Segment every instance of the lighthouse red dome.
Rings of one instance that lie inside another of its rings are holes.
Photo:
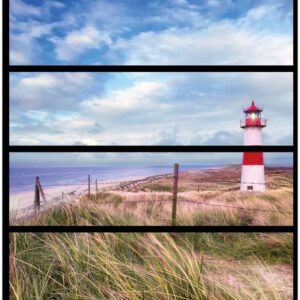
[[[257,112],[261,112],[263,111],[262,108],[261,108],[257,106],[256,106],[254,101],[252,101],[251,105],[246,109],[243,111],[246,113]]]

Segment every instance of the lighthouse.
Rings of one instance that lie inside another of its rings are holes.
[[[244,152],[243,155],[242,169],[240,191],[254,191],[265,192],[265,180],[264,165],[263,152]],[[262,145],[262,128],[266,127],[266,119],[261,119],[261,113],[263,109],[255,105],[253,100],[251,104],[247,109],[244,109],[245,119],[241,120],[240,127],[244,129],[244,145]]]

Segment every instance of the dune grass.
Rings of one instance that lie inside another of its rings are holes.
[[[10,299],[128,299],[269,299],[292,299],[292,234],[250,234],[228,233],[221,234],[207,233],[161,234],[124,233],[98,233],[54,234],[12,233],[10,237]]]
[[[163,192],[127,192],[113,191],[111,192],[101,192],[96,195],[92,194],[90,199],[83,195],[77,202],[51,207],[27,218],[12,220],[11,223],[22,225],[139,225],[170,225],[172,212],[172,198],[171,193]],[[288,187],[283,187],[263,193],[241,193],[238,191],[233,191],[225,192],[221,190],[201,192],[191,191],[179,193],[177,205],[177,225],[292,225],[293,215],[292,189]],[[190,203],[183,201],[187,199],[197,203]],[[244,208],[244,209],[231,208],[230,206]]]

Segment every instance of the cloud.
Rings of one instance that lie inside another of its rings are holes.
[[[278,144],[283,145],[289,145],[293,143],[293,134],[289,133],[287,133],[280,137],[279,138],[277,142]]]
[[[154,137],[154,141],[156,140],[158,141],[154,144],[161,145],[176,145],[180,144],[177,139],[178,133],[178,128],[175,128],[171,130],[162,130],[158,133],[157,137]]]
[[[162,15],[158,17],[160,21],[171,22],[172,26],[159,31],[150,30],[141,32],[128,39],[120,38],[111,46],[112,50],[119,51],[125,58],[125,63],[130,65],[149,64],[163,64],[167,65],[178,64],[272,64],[292,64],[292,31],[291,15],[282,13],[279,5],[269,3],[252,8],[243,15],[236,19],[222,19],[218,20],[212,19],[195,9],[187,9],[163,10]],[[181,20],[185,21],[185,26],[177,26]],[[212,2],[216,5],[217,1]],[[173,24],[172,19],[176,20]]]
[[[85,90],[91,91],[92,86],[96,86],[99,93],[103,82],[94,82],[92,74],[84,73],[30,73],[26,74],[19,73],[18,75],[14,74],[10,74],[10,86],[14,88],[11,89],[10,101],[10,105],[16,106],[22,109],[29,110],[38,110],[42,108],[44,110],[51,110],[55,109],[56,111],[63,110],[76,110],[80,97],[85,95]]]
[[[68,61],[72,61],[79,56],[86,52],[86,50],[93,49],[99,49],[106,45],[110,45],[112,42],[111,38],[107,32],[103,32],[98,30],[94,27],[88,26],[82,29],[74,31],[68,33],[65,37],[61,38],[54,37],[50,39],[55,45],[55,51],[59,60]]]
[[[75,143],[73,144],[78,146],[79,145],[80,146],[85,145],[87,144],[85,144],[80,141],[75,141],[77,142],[73,142]]]
[[[227,144],[236,145],[242,145],[243,143],[243,136],[242,132],[234,131],[219,130],[214,132],[210,134],[197,134],[195,138],[192,140],[192,144],[199,145],[199,144],[208,145],[229,145]]]
[[[210,0],[207,2],[208,6],[217,7],[221,5],[222,3],[218,0]]]
[[[66,20],[59,22],[55,21],[47,22],[47,17],[51,12],[52,9],[61,9],[65,5],[57,1],[44,1],[41,6],[30,5],[20,0],[10,0],[10,51],[9,55],[11,64],[20,65],[25,64],[38,63],[41,55],[45,53],[44,44],[40,42],[46,37],[52,34],[54,29],[60,26],[68,24]]]
[[[93,124],[91,128],[91,129],[88,130],[88,132],[94,134],[98,134],[102,132],[103,132],[104,128],[103,127],[100,123],[97,122]]]
[[[60,83],[59,78],[49,74],[42,74],[35,77],[33,77],[25,78],[21,79],[20,84],[26,87],[35,88],[35,89],[42,88],[54,88],[58,86],[59,86]]]
[[[253,34],[241,29],[236,25],[229,22],[225,22],[221,24],[213,24],[204,30],[180,28],[173,28],[158,32],[144,32],[137,35],[130,39],[119,39],[110,49],[125,53],[126,64],[130,65],[151,64],[161,64],[165,65],[180,64],[237,64],[292,64],[292,42],[290,37],[283,34],[275,36],[271,34],[260,35],[259,33]]]
[[[145,110],[147,110],[154,106],[155,101],[159,96],[163,94],[165,88],[164,83],[144,81],[146,82],[141,81],[128,88],[123,89],[114,91],[105,97],[97,98],[93,98],[82,102],[81,106],[85,109],[94,114],[98,114],[99,113],[104,114],[109,113],[115,115],[122,113],[131,111],[131,113],[135,111],[140,114]]]
[[[10,0],[10,10],[13,15],[32,16],[40,16],[41,12],[41,9],[36,6],[31,5],[27,4],[20,0]]]
[[[63,3],[58,1],[50,0],[51,1],[47,1],[46,4],[47,6],[51,8],[55,8],[60,9],[65,7],[67,6]]]
[[[9,55],[10,63],[16,65],[30,64],[35,56],[38,57],[40,52],[40,46],[36,40],[36,38],[27,31],[28,32],[12,33],[11,33],[9,38],[10,42],[10,48]],[[23,25],[28,26],[28,23]],[[36,33],[31,33],[34,34]]]

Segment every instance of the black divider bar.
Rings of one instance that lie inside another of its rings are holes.
[[[93,65],[88,66],[84,65],[34,65],[25,65],[19,66],[15,65],[11,65],[9,68],[9,72],[291,72],[295,71],[295,67],[292,65],[200,65],[196,66],[192,65],[177,65],[173,66],[163,65],[151,65],[147,66],[135,65],[116,65],[112,66],[106,65],[97,66]]]
[[[279,152],[292,152],[297,149],[293,146],[246,146],[242,145],[234,146],[207,145],[191,146],[181,146],[176,145],[172,146],[128,146],[96,146],[92,145],[90,146],[86,145],[82,146],[72,145],[67,146],[9,146],[9,152],[220,152]]]
[[[293,226],[10,226],[9,229],[10,232],[30,232],[37,233],[42,232],[51,233],[56,232],[73,233],[80,232],[84,233],[115,232],[160,232],[158,233],[165,232],[180,232],[184,233],[189,232],[241,232],[239,233],[248,232],[262,233],[267,232],[271,233],[274,232],[293,232]]]

